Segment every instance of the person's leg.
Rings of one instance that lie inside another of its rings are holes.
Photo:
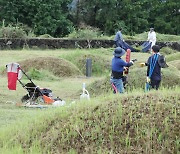
[[[156,82],[156,90],[158,90],[160,85],[160,82],[162,81],[158,80]]]
[[[154,89],[158,90],[160,85],[160,82],[162,81],[158,80],[151,80],[151,87]]]
[[[119,93],[123,93],[124,92],[124,88],[122,79],[115,79],[114,85],[115,85]]]

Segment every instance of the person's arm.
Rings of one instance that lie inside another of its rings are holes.
[[[129,67],[133,65],[135,63],[132,61],[128,62],[122,61],[122,65],[125,67]]]
[[[150,39],[150,32],[148,32],[148,36],[147,41],[151,40]]]

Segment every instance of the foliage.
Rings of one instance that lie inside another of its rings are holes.
[[[64,36],[68,34],[71,30],[72,25],[70,21],[70,20],[67,19],[67,15],[68,11],[67,5],[69,2],[69,0],[53,0],[49,1],[29,0],[17,0],[19,1],[14,0],[10,0],[4,1],[6,0],[1,0],[0,2],[0,6],[4,6],[1,9],[0,16],[4,19],[7,24],[11,23],[15,23],[19,22],[32,28],[37,35],[49,34],[53,36]]]
[[[108,34],[113,34],[120,27],[122,27],[125,34],[129,34],[133,35],[136,33],[141,33],[145,31],[151,27],[155,27],[156,31],[161,33],[176,34],[180,33],[179,28],[179,24],[175,23],[180,21],[179,10],[179,5],[178,0],[166,1],[148,0],[136,0],[138,1],[130,0],[124,0],[120,1],[116,0],[103,0],[99,1],[93,0],[90,1],[86,0],[82,0],[78,3],[75,17],[80,20],[76,22],[84,22],[92,26],[98,27],[103,31]]]
[[[10,25],[6,27],[4,26],[3,25],[0,29],[0,38],[26,38],[27,36],[25,32],[22,28],[15,26],[17,27],[14,27]]]
[[[169,34],[180,35],[180,11],[179,13],[180,3],[176,0],[135,0],[98,0],[100,1],[94,0],[53,0],[49,1],[31,0],[1,0],[0,5],[1,13],[0,11],[1,21],[5,19],[7,25],[10,24],[21,23],[32,29],[36,35],[48,34],[54,37],[60,37],[65,36],[72,32],[74,27],[77,29],[81,29],[81,24],[83,23],[86,25],[98,28],[104,34],[113,35],[121,26],[123,29],[123,33],[129,35],[133,35],[145,32],[151,27],[154,27],[156,32],[164,34]]]
[[[96,39],[102,36],[100,31],[98,30],[100,29],[94,28],[87,26],[87,27],[76,30],[75,30],[71,33],[68,35],[68,38],[74,39],[74,38],[78,39],[76,38],[81,39]]]

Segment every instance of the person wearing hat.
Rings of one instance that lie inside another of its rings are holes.
[[[150,28],[150,31],[148,33],[148,37],[147,42],[148,40],[151,44],[151,49],[153,45],[154,46],[156,43],[156,34],[154,30],[154,28]]]
[[[116,94],[116,92],[123,93],[124,91],[123,81],[122,78],[123,80],[123,75],[124,67],[129,67],[133,65],[134,63],[135,62],[131,61],[128,63],[124,61],[121,57],[126,53],[126,51],[120,47],[116,47],[113,53],[114,57],[112,59],[112,63],[111,68],[112,70],[111,77],[110,81],[115,91]]]
[[[148,66],[147,71],[147,83],[150,83],[150,86],[154,89],[158,90],[160,85],[161,79],[161,68],[165,68],[169,66],[166,64],[164,56],[159,53],[160,49],[161,48],[157,45],[153,45],[155,46],[152,46],[152,56],[149,57],[146,63],[142,63],[139,65],[144,66]]]

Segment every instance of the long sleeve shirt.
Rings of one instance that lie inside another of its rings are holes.
[[[155,65],[154,69],[150,78],[153,80],[161,80],[161,68],[158,62],[158,60]],[[150,72],[151,58],[153,58],[152,63],[154,59],[154,55],[153,55],[149,57],[147,63],[146,64],[148,67],[147,71],[147,75],[148,77]]]
[[[123,60],[119,57],[114,57],[112,60],[112,67],[111,65],[112,69],[112,76],[117,79],[122,78],[124,69],[124,67],[129,67],[134,64],[131,62],[128,63]]]
[[[156,34],[153,30],[153,32],[149,32],[148,35],[148,41],[152,42],[156,42]]]

